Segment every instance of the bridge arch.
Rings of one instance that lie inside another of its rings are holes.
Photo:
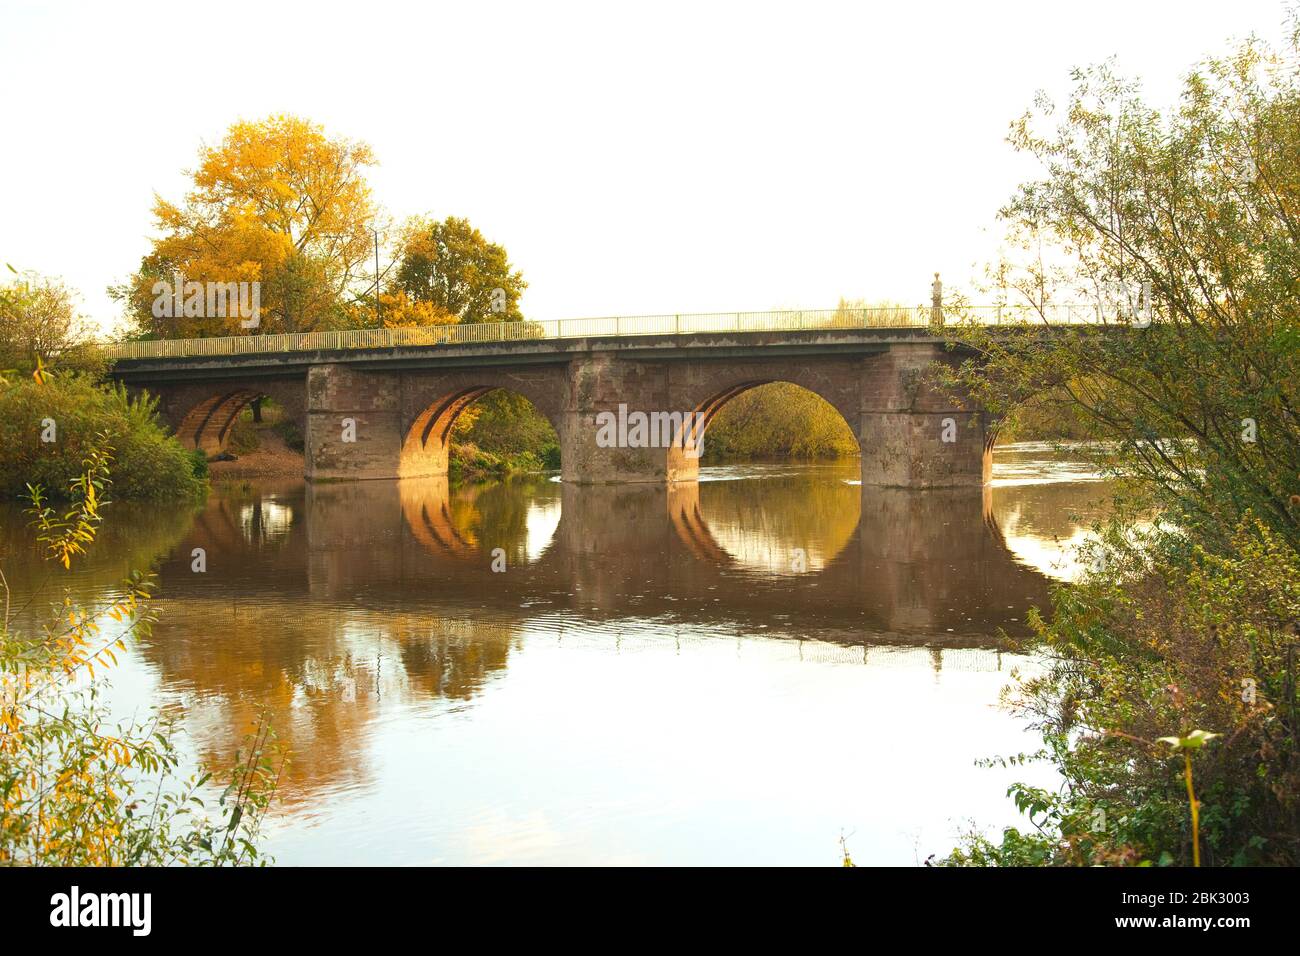
[[[547,420],[558,437],[560,433],[559,403],[554,387],[547,388],[528,377],[515,374],[492,374],[489,370],[488,374],[443,376],[424,382],[417,380],[407,383],[402,405],[405,412],[398,466],[398,478],[411,478],[447,475],[449,470],[449,456],[453,431],[460,416],[477,401],[494,392],[506,391],[523,398]]]
[[[847,426],[861,455],[861,440],[856,420],[859,416],[856,395],[824,376],[800,375],[796,369],[792,375],[770,372],[766,374],[735,376],[721,386],[716,384],[693,393],[694,400],[686,411],[693,413],[695,426],[693,434],[688,434],[667,449],[667,473],[670,481],[693,481],[698,478],[701,443],[705,440],[709,426],[728,404],[740,396],[760,387],[773,384],[790,384],[809,392],[824,401],[838,413]]]
[[[256,392],[246,389],[236,389],[207,397],[191,408],[177,426],[176,436],[186,448],[201,450],[210,457],[221,452],[225,445],[240,411],[259,396]]]
[[[220,454],[226,446],[235,423],[243,409],[255,400],[268,398],[276,401],[301,429],[305,426],[304,407],[301,382],[290,382],[246,380],[230,383],[218,383],[210,386],[192,385],[182,389],[160,390],[164,416],[174,424],[176,437],[185,448],[200,450],[210,457]]]

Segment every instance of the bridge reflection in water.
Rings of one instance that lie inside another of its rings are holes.
[[[160,620],[142,652],[167,688],[187,695],[187,719],[208,760],[218,763],[261,707],[269,707],[281,737],[310,759],[294,763],[288,796],[301,799],[322,787],[345,786],[363,772],[354,735],[390,702],[431,697],[467,702],[504,669],[522,639],[621,653],[691,654],[731,640],[736,653],[887,666],[920,655],[927,666],[1001,670],[1002,629],[1019,634],[1026,607],[1047,602],[1047,579],[1013,560],[991,518],[989,489],[894,491],[860,487],[822,472],[805,470],[785,477],[664,486],[571,486],[542,481],[450,490],[445,480],[282,486],[212,497],[160,567]],[[189,570],[194,548],[207,551],[207,573]],[[495,548],[505,555],[505,572],[492,571]]]
[[[212,496],[187,529],[168,521],[169,550],[146,513],[123,507],[115,534],[130,528],[168,555],[160,562],[159,623],[139,651],[166,698],[183,700],[187,726],[203,757],[219,769],[259,711],[268,709],[281,738],[297,754],[283,793],[290,804],[303,807],[323,791],[362,785],[368,772],[357,745],[390,705],[424,699],[467,703],[503,673],[524,639],[605,653],[707,655],[729,641],[740,655],[885,666],[919,655],[926,665],[993,670],[1002,668],[998,628],[1017,629],[1027,605],[1045,601],[1046,579],[1014,562],[989,519],[989,494],[978,489],[920,493],[867,490],[821,472],[756,481],[708,481],[691,485],[575,487],[544,481],[449,490],[445,480],[273,486]],[[115,582],[120,558],[89,569],[81,584],[92,591]],[[207,572],[191,571],[193,549],[206,551]],[[506,571],[492,572],[494,548],[504,553]],[[799,551],[808,570],[795,570]]]
[[[167,604],[283,602],[304,615],[311,606],[488,616],[498,612],[520,623],[557,627],[567,621],[617,630],[621,622],[718,628],[742,635],[756,631],[845,643],[932,643],[995,648],[999,628],[1018,634],[1025,607],[1047,601],[1047,579],[1015,561],[991,516],[991,489],[948,489],[919,492],[861,487],[816,474],[757,481],[719,481],[662,486],[571,486],[548,482],[450,490],[445,480],[380,481],[302,486],[248,496],[213,498],[161,570]],[[194,546],[209,551],[207,575],[186,573]]]

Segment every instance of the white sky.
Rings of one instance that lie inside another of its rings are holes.
[[[507,250],[530,284],[522,308],[533,318],[831,306],[842,296],[921,303],[936,269],[952,284],[965,282],[996,245],[995,209],[1032,170],[1004,144],[1007,126],[1042,88],[1057,96],[1068,89],[1068,69],[1117,54],[1125,71],[1142,76],[1152,99],[1170,101],[1186,68],[1236,35],[1280,39],[1286,7],[1278,0],[1047,3],[731,4],[387,3],[40,3],[0,0],[0,261],[64,278],[82,293],[85,311],[108,328],[120,313],[104,288],[130,274],[148,248],[153,192],[180,199],[201,142],[217,143],[231,121],[282,111],[297,113],[374,147],[381,165],[369,177],[377,198],[397,220],[415,212],[464,216]]]

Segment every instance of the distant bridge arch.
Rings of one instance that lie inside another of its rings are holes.
[[[127,379],[128,383],[137,387],[142,385],[159,396],[161,417],[174,427],[177,439],[188,449],[201,450],[211,458],[225,450],[235,423],[243,409],[257,399],[273,399],[302,431],[305,427],[305,394],[301,380],[246,376],[233,379],[162,379],[149,383],[140,383]]]
[[[683,398],[684,411],[695,413],[699,425],[696,440],[706,439],[709,426],[726,405],[743,394],[761,386],[780,383],[792,384],[808,391],[825,401],[838,412],[860,445],[861,392],[863,368],[860,357],[848,356],[838,359],[829,357],[808,361],[793,361],[783,357],[764,358],[760,354],[752,359],[719,366],[700,365],[683,369],[676,390]],[[691,453],[679,442],[667,451],[667,472],[671,481],[692,480],[698,476],[699,455]]]

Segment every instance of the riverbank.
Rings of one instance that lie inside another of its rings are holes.
[[[0,498],[27,499],[36,486],[47,500],[68,498],[74,482],[84,475],[89,459],[101,456],[106,468],[100,491],[115,499],[143,499],[157,501],[192,501],[202,496],[205,487],[203,462],[181,445],[157,420],[157,400],[147,396],[130,396],[122,385],[100,382],[91,375],[42,371],[32,376],[0,376]]]
[[[241,479],[298,478],[304,474],[304,459],[301,451],[290,448],[273,423],[263,423],[252,426],[256,441],[250,449],[230,460],[209,460],[209,471],[213,481]]]

